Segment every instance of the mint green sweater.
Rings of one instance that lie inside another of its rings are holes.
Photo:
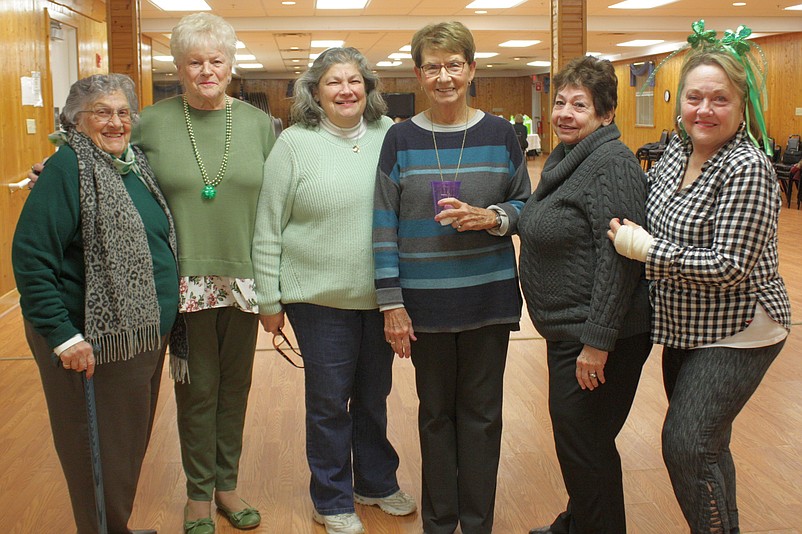
[[[332,135],[319,128],[310,129],[296,124],[281,133],[265,164],[263,185],[259,199],[252,253],[260,314],[267,315],[278,313],[287,303],[307,303],[342,309],[364,310],[376,308],[372,250],[372,221],[374,187],[379,154],[386,131],[393,124],[389,118],[384,117],[379,121],[369,124],[366,132],[358,142],[360,150],[357,154],[352,149],[354,143]]]
[[[232,105],[232,138],[226,174],[217,188],[217,196],[212,200],[203,200],[200,193],[204,185],[187,131],[181,97],[174,97],[157,103],[144,109],[139,123],[132,136],[132,142],[144,151],[173,214],[177,234],[180,276],[217,276],[251,279],[253,275],[250,252],[258,196],[262,181],[263,164],[275,140],[271,116],[244,102],[234,99]],[[198,149],[210,179],[214,179],[221,165],[225,136],[225,110],[204,111],[191,108],[190,115]]]

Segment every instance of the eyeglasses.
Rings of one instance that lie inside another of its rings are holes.
[[[297,357],[302,358],[301,352],[292,346],[292,345],[281,329],[279,329],[277,334],[273,336],[272,342],[275,349],[280,355],[292,365],[297,368],[302,369],[304,366],[295,363],[282,348],[284,344],[286,349],[294,353]]]
[[[107,123],[111,121],[114,115],[116,115],[122,123],[130,123],[136,114],[127,108],[117,109],[119,110],[113,110],[109,108],[100,108],[92,110],[82,110],[81,113],[91,113],[97,122]]]
[[[420,68],[428,78],[438,76],[444,67],[448,75],[456,75],[461,74],[467,61],[453,61],[443,64],[423,64]]]

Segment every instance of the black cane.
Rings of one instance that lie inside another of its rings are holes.
[[[81,373],[84,391],[88,426],[88,432],[94,489],[95,505],[98,528],[98,534],[108,534],[107,525],[100,448],[97,414],[93,379],[86,376],[86,370]],[[59,365],[61,360],[53,353],[54,364]],[[93,350],[96,356],[99,352],[99,347],[94,345]]]

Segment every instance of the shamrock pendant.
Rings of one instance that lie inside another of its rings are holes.
[[[210,185],[206,185],[203,189],[202,191],[202,195],[201,195],[204,200],[211,200],[215,198],[216,194],[216,190],[214,186]]]

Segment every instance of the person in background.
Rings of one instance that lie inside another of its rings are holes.
[[[184,91],[183,95],[164,100],[144,110],[133,140],[147,155],[175,217],[179,247],[180,297],[181,321],[186,324],[189,346],[188,359],[175,358],[171,350],[171,368],[174,376],[180,444],[187,489],[184,530],[188,534],[212,534],[216,528],[211,517],[211,500],[236,529],[256,528],[262,520],[259,511],[242,500],[237,488],[244,425],[258,329],[258,317],[251,247],[264,162],[276,139],[271,116],[225,93],[231,79],[237,38],[231,25],[219,17],[204,12],[183,17],[172,31],[171,50]]]
[[[540,182],[524,208],[518,225],[521,238],[520,268],[523,291],[534,327],[546,339],[549,375],[549,407],[557,455],[569,499],[566,509],[550,525],[533,529],[529,534],[625,534],[626,526],[621,462],[615,441],[630,411],[644,364],[650,352],[648,288],[642,274],[642,264],[619,256],[605,237],[610,216],[623,216],[641,222],[645,220],[646,178],[634,154],[623,143],[614,120],[617,103],[617,78],[612,63],[589,56],[571,60],[553,79],[554,96],[551,123],[560,143],[545,162]]]
[[[50,158],[21,212],[12,244],[12,260],[28,342],[39,370],[49,413],[54,442],[67,483],[78,534],[95,534],[98,528],[86,406],[81,372],[94,383],[107,528],[112,534],[152,533],[156,530],[131,531],[128,527],[140,472],[153,425],[168,335],[176,318],[178,306],[178,285],[175,232],[172,217],[143,152],[129,145],[132,126],[137,119],[138,103],[133,81],[123,74],[93,75],[73,83],[59,119],[64,130],[51,137],[61,149]]]
[[[389,129],[381,153],[376,186],[373,239],[378,304],[383,313],[385,337],[399,356],[413,358],[419,401],[419,427],[422,461],[422,523],[426,534],[453,533],[459,525],[463,534],[490,533],[493,527],[496,482],[501,444],[503,379],[510,331],[518,329],[522,304],[511,234],[516,232],[519,213],[531,190],[526,163],[509,121],[468,106],[467,95],[475,73],[474,40],[469,30],[458,21],[428,25],[413,36],[412,49],[416,76],[427,94],[429,109]],[[435,217],[432,195],[432,181],[461,181],[459,198],[447,197],[438,202],[445,209]]]
[[[304,358],[306,419],[306,446],[314,520],[324,525],[328,534],[357,534],[365,532],[353,504],[375,505],[390,515],[408,515],[416,510],[415,500],[399,488],[396,473],[400,460],[388,438],[386,400],[392,388],[393,351],[384,339],[382,314],[377,310],[371,249],[371,224],[376,167],[383,138],[392,121],[383,115],[387,108],[380,91],[378,79],[359,50],[350,47],[327,49],[296,82],[291,114],[294,125],[282,133],[265,165],[253,246],[253,254],[262,324],[266,331],[280,336],[286,311]]]
[[[513,127],[520,146],[525,155],[528,148],[528,142],[527,140],[528,132],[527,128],[524,124],[524,120],[523,115],[519,113],[515,115]]]
[[[766,134],[760,130],[760,88],[746,72],[747,53],[753,44],[745,40],[729,44],[722,40],[709,43],[702,41],[686,55],[679,79],[676,128],[680,135],[671,141],[660,161],[649,170],[649,192],[646,208],[646,229],[619,216],[609,221],[609,235],[620,254],[644,263],[654,309],[651,340],[664,346],[662,360],[664,384],[669,403],[662,433],[662,450],[674,491],[692,533],[739,533],[735,466],[729,446],[734,420],[754,392],[784,345],[791,324],[789,296],[778,270],[777,226],[783,198],[770,160],[750,141]]]

